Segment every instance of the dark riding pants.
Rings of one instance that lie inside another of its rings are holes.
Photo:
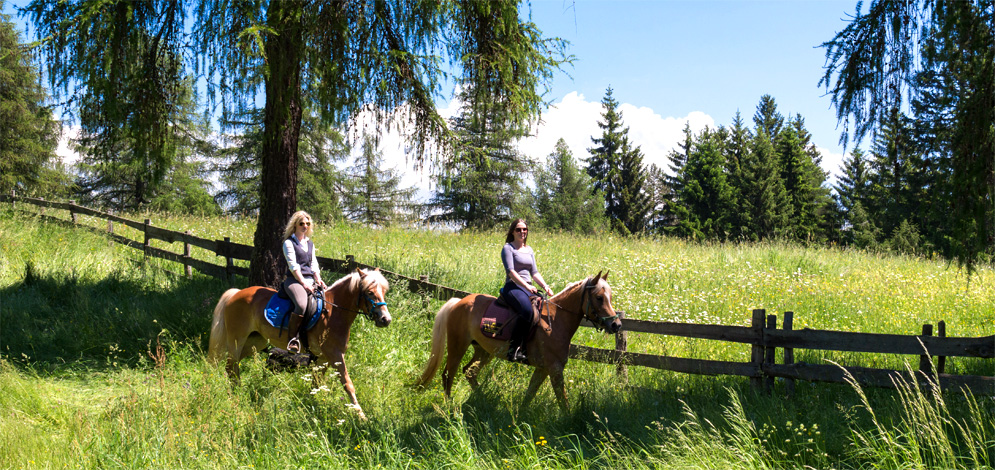
[[[528,333],[528,330],[531,325],[533,308],[529,297],[536,296],[512,281],[507,281],[502,290],[502,295],[504,300],[518,316],[519,320],[516,324],[515,330],[513,334],[512,342],[519,344],[525,340],[524,336]]]

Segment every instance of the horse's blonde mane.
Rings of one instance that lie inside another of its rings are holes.
[[[556,297],[567,292],[568,291],[580,285],[588,282],[593,276],[589,276],[581,280],[576,281],[567,285],[563,290],[553,296]],[[602,281],[600,278],[596,284],[596,285],[600,285]]]
[[[351,290],[356,290],[362,287],[360,284],[361,278],[358,271],[354,271],[334,282],[328,289],[335,289],[339,287],[343,284],[348,283],[347,287]],[[361,270],[366,275],[366,279],[371,283],[375,282],[384,286],[384,291],[388,290],[389,286],[388,282],[381,272],[376,270]]]

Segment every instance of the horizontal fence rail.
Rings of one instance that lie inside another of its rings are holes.
[[[569,354],[573,359],[616,365],[619,375],[625,377],[629,365],[700,375],[727,375],[747,377],[755,388],[770,391],[776,378],[784,378],[787,394],[793,394],[795,380],[838,383],[854,382],[865,386],[892,387],[911,382],[926,386],[935,384],[948,389],[966,388],[976,395],[995,395],[995,376],[952,375],[944,373],[946,357],[995,358],[995,335],[975,338],[946,336],[944,321],[938,324],[939,336],[932,336],[932,325],[923,325],[922,335],[906,335],[848,332],[811,329],[792,330],[793,312],[784,312],[782,328],[776,328],[777,317],[754,309],[750,326],[737,326],[660,322],[626,318],[622,311],[623,330],[616,334],[616,349],[603,349],[571,344]],[[139,222],[77,205],[73,202],[64,203],[10,195],[0,195],[0,202],[25,203],[42,208],[41,216],[48,220],[83,228],[106,235],[110,240],[143,251],[146,258],[151,257],[182,263],[189,277],[193,268],[206,275],[226,279],[234,285],[234,275],[248,277],[248,268],[234,265],[234,260],[251,260],[253,246],[232,243],[228,238],[210,241],[187,233],[155,227],[149,219]],[[741,343],[751,347],[750,362],[717,361],[627,352],[628,332]],[[918,369],[901,371],[829,364],[794,363],[794,349],[890,354],[919,356]],[[425,275],[415,278],[381,269],[382,273],[406,284],[408,290],[422,295],[426,309],[430,298],[444,300],[454,297],[464,297],[472,293],[429,282]],[[358,262],[350,254],[345,260],[317,257],[321,269],[342,273],[358,268],[371,269],[375,267]],[[226,259],[223,266],[190,257],[190,246],[196,246]],[[141,242],[113,233],[114,222],[142,231],[146,240]],[[106,219],[109,223],[106,231],[76,223],[76,214]],[[151,239],[184,244],[183,254],[149,246]],[[43,214],[46,207],[69,211],[71,220],[67,221]],[[782,363],[776,363],[777,348],[782,350]],[[581,326],[594,327],[586,319]]]

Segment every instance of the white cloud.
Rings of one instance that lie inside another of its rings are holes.
[[[73,150],[70,145],[70,140],[78,138],[81,130],[81,126],[64,126],[58,142],[58,146],[56,150],[56,155],[61,158],[64,164],[68,166],[74,165],[76,163],[81,159],[80,155]]]
[[[828,186],[833,187],[842,173],[844,154],[839,153],[835,153],[822,147],[816,146],[817,150],[819,151],[822,157],[821,167],[826,171],[830,173],[826,182]]]
[[[553,151],[556,141],[560,138],[564,139],[576,159],[580,160],[589,156],[587,149],[593,146],[592,137],[601,135],[601,130],[598,126],[603,110],[600,101],[587,101],[584,96],[576,92],[571,92],[543,113],[542,122],[532,137],[522,140],[519,145],[520,150],[527,155],[541,160]],[[624,125],[629,127],[629,136],[632,144],[641,148],[646,165],[654,164],[661,168],[667,169],[667,154],[682,140],[685,123],[689,123],[693,132],[697,134],[706,126],[715,127],[714,119],[703,112],[695,111],[683,117],[663,117],[650,108],[621,103],[618,108]]]

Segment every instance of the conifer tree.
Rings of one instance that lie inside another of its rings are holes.
[[[761,97],[753,118],[754,122],[754,134],[759,135],[762,133],[770,139],[773,145],[775,140],[780,134],[784,123],[784,117],[777,110],[776,100],[770,95],[765,94]]]
[[[579,233],[599,232],[607,228],[607,221],[603,214],[604,196],[596,191],[590,178],[578,165],[565,141],[561,137],[552,153],[548,155],[546,165],[536,173],[534,198],[536,206],[535,210],[540,224],[545,227]]]
[[[884,0],[873,0],[854,16],[849,25],[825,43],[827,66],[819,85],[826,85],[845,131],[841,137],[841,142],[858,141],[893,118],[895,110],[911,107],[916,125],[917,140],[928,143],[929,156],[923,159],[928,191],[933,194],[936,209],[929,211],[939,217],[929,224],[942,251],[973,272],[977,263],[995,256],[995,157],[995,54],[995,5],[994,1],[923,0],[896,2]]]
[[[750,151],[746,153],[741,166],[745,181],[741,189],[741,209],[749,215],[748,232],[753,239],[762,240],[786,235],[790,218],[790,200],[785,188],[780,169],[777,155],[772,144],[772,139],[761,129],[752,138]]]
[[[61,124],[53,118],[51,110],[45,104],[48,95],[38,82],[39,72],[32,62],[27,45],[22,42],[20,34],[8,15],[0,13],[0,88],[0,174],[0,193],[9,195],[12,189],[22,196],[45,196],[56,195],[67,186],[68,177],[55,152],[61,130]],[[0,8],[4,2],[0,0]]]
[[[362,153],[355,158],[353,166],[346,170],[345,214],[349,219],[369,225],[384,227],[408,219],[412,219],[415,214],[411,202],[416,190],[414,187],[400,188],[401,176],[395,168],[382,169],[384,162],[382,153],[377,150],[372,136],[365,136],[362,148]]]
[[[696,140],[692,151],[688,157],[683,177],[685,184],[679,196],[688,213],[686,217],[678,222],[677,233],[683,236],[701,240],[708,239],[725,240],[730,236],[735,213],[737,209],[732,186],[728,182],[725,169],[726,164],[722,150],[723,137],[721,133],[706,128]]]
[[[621,112],[617,111],[618,103],[612,95],[612,90],[609,86],[602,101],[603,108],[602,121],[597,122],[602,131],[601,137],[592,137],[592,142],[598,146],[588,149],[591,155],[587,160],[588,165],[587,172],[594,182],[595,188],[604,192],[606,201],[605,213],[612,225],[613,229],[622,234],[635,234],[645,230],[651,210],[649,198],[644,189],[646,174],[641,150],[637,147],[633,148],[628,138],[628,127],[623,127]]]
[[[732,224],[732,237],[745,240],[754,238],[750,232],[749,228],[751,224],[751,216],[743,196],[751,190],[745,186],[755,184],[747,176],[742,166],[749,158],[751,134],[745,124],[739,111],[737,110],[732,125],[728,130],[728,137],[725,147],[726,167],[729,183],[733,190],[733,195],[736,201],[737,209],[733,215]]]
[[[852,150],[849,155],[845,156],[843,162],[842,173],[838,178],[834,189],[839,204],[845,216],[853,211],[855,204],[859,203],[866,205],[869,188],[869,168],[863,152],[859,147]]]
[[[789,125],[784,127],[777,141],[777,148],[783,182],[790,204],[791,216],[790,221],[793,238],[805,241],[821,240],[826,237],[825,226],[826,213],[831,202],[827,189],[823,187],[826,175],[811,156],[815,150],[802,139],[807,136],[800,117]]]

